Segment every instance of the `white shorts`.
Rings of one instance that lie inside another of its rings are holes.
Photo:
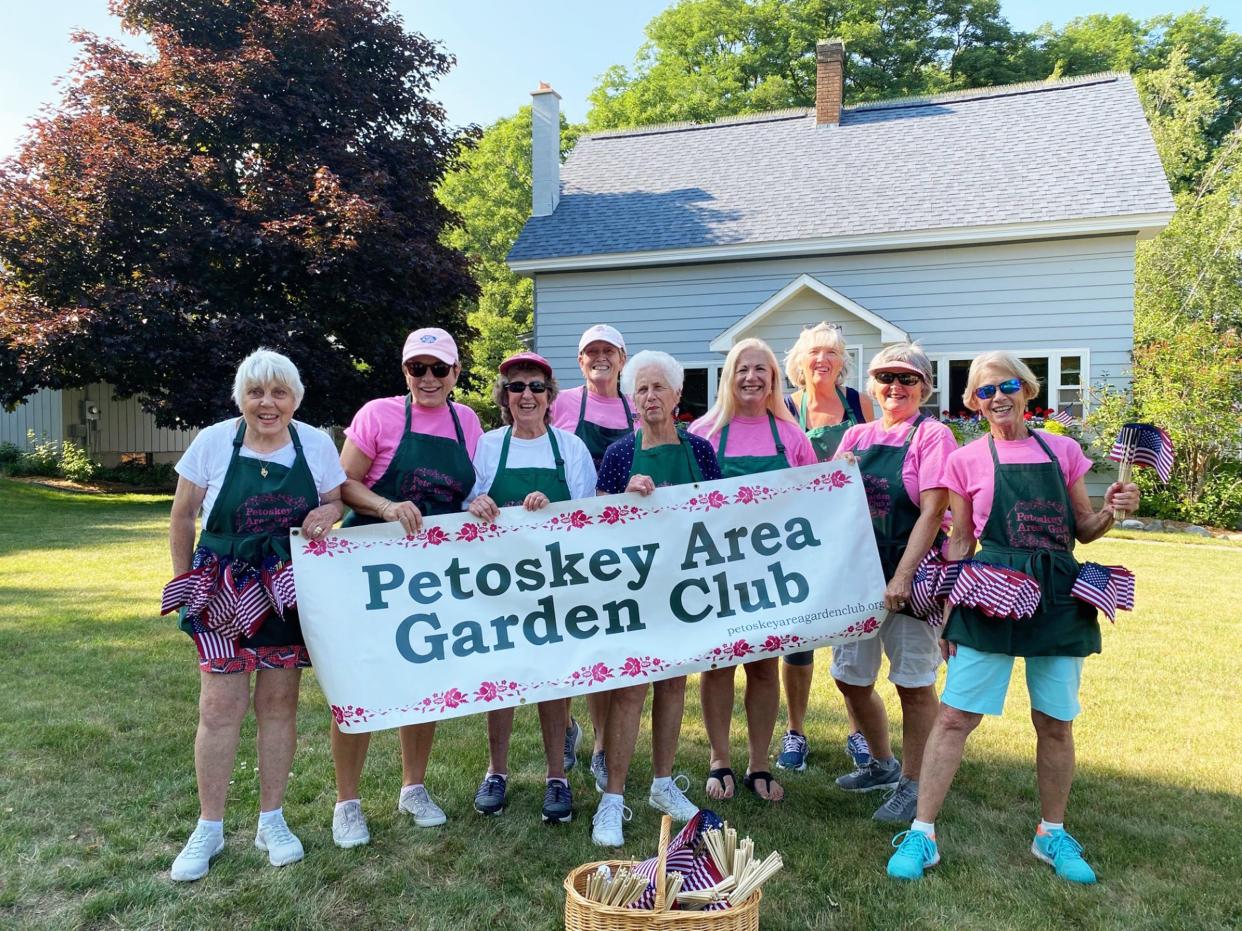
[[[888,656],[890,664],[889,680],[896,686],[914,688],[934,685],[942,659],[939,644],[939,631],[920,619],[898,613],[889,616],[882,624],[877,635],[869,639],[832,647],[831,676],[847,685],[860,686],[873,685],[877,679],[883,654]]]

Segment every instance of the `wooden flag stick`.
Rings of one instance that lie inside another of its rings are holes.
[[[1132,466],[1137,445],[1138,431],[1132,428],[1123,428],[1124,452],[1119,466],[1118,481],[1123,484],[1130,482]],[[1127,512],[1118,508],[1113,508],[1114,522],[1121,522],[1125,517]]]

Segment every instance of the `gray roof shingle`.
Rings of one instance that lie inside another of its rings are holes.
[[[862,104],[844,109],[840,126],[815,126],[813,111],[787,111],[736,118],[705,125],[683,124],[583,136],[562,168],[562,197],[553,215],[529,218],[508,258],[515,261],[800,240],[1173,211],[1173,202],[1135,89],[1128,75],[1105,74],[1053,82],[982,89],[928,98]]]

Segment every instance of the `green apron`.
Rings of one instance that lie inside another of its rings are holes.
[[[1027,620],[993,619],[974,609],[955,606],[946,627],[944,639],[985,652],[1017,656],[1084,656],[1101,651],[1101,636],[1095,609],[1070,593],[1081,566],[1073,556],[1076,522],[1060,464],[1038,433],[1031,433],[1050,460],[1044,463],[1000,465],[992,436],[988,440],[994,467],[995,487],[991,511],[981,537],[977,560],[1025,572],[1040,584],[1041,602],[1035,615]]]
[[[585,415],[589,386],[583,386],[580,407],[575,435],[583,440],[591,455],[598,472],[603,456],[609,445],[633,431],[634,419],[624,395],[620,395],[627,422],[627,428],[607,428],[586,420]]]
[[[703,482],[703,477],[688,440],[679,433],[677,443],[662,444],[646,449],[642,449],[642,429],[635,433],[635,444],[629,476],[640,474],[649,476],[657,487]]]
[[[737,477],[769,471],[774,471],[790,467],[785,452],[785,448],[779,436],[775,417],[769,412],[768,419],[775,447],[775,453],[767,456],[742,456],[730,457],[726,456],[729,426],[725,426],[721,432],[718,457],[722,478]]]
[[[375,493],[394,501],[408,501],[414,504],[424,516],[458,513],[474,482],[475,474],[465,444],[464,433],[451,401],[448,405],[456,434],[456,440],[411,431],[411,397],[405,399],[405,420],[402,438],[386,470],[370,489]],[[355,511],[348,514],[343,523],[345,527],[382,523],[382,518],[360,514]]]
[[[912,442],[924,417],[919,414],[913,423],[902,446],[876,444],[867,449],[855,452],[863,481],[885,579],[890,582],[908,545],[910,535],[921,513],[920,502],[913,501],[909,496],[902,477],[903,465]]]
[[[807,391],[803,388],[799,414],[799,425],[809,438],[820,463],[830,460],[836,452],[847,429],[857,423],[843,391],[837,386],[836,392],[843,409],[842,419],[838,424],[807,429],[808,410]]]
[[[291,423],[288,428],[295,450],[295,463],[289,467],[240,455],[246,426],[244,420],[238,427],[228,468],[197,545],[210,550],[220,557],[241,561],[258,569],[270,555],[287,562],[290,558],[289,530],[301,524],[307,514],[318,504],[319,495],[295,428]],[[303,645],[304,641],[296,611],[283,618],[273,611],[253,636],[239,640],[238,647]],[[182,609],[180,626],[188,635],[193,633]]]
[[[528,494],[537,491],[543,492],[552,503],[570,500],[571,495],[566,478],[564,463],[552,428],[548,427],[546,435],[550,443],[555,467],[550,469],[532,467],[506,468],[512,433],[511,426],[505,433],[496,473],[488,493],[498,506],[503,507],[522,504]]]

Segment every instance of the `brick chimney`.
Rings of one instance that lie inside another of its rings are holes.
[[[562,97],[548,84],[541,81],[537,90],[532,93],[532,216],[546,216],[552,214],[559,202],[560,184],[560,116],[559,103]]]
[[[843,39],[829,39],[818,42],[816,48],[817,73],[816,80],[816,125],[838,125],[840,121],[843,102],[845,49]]]

